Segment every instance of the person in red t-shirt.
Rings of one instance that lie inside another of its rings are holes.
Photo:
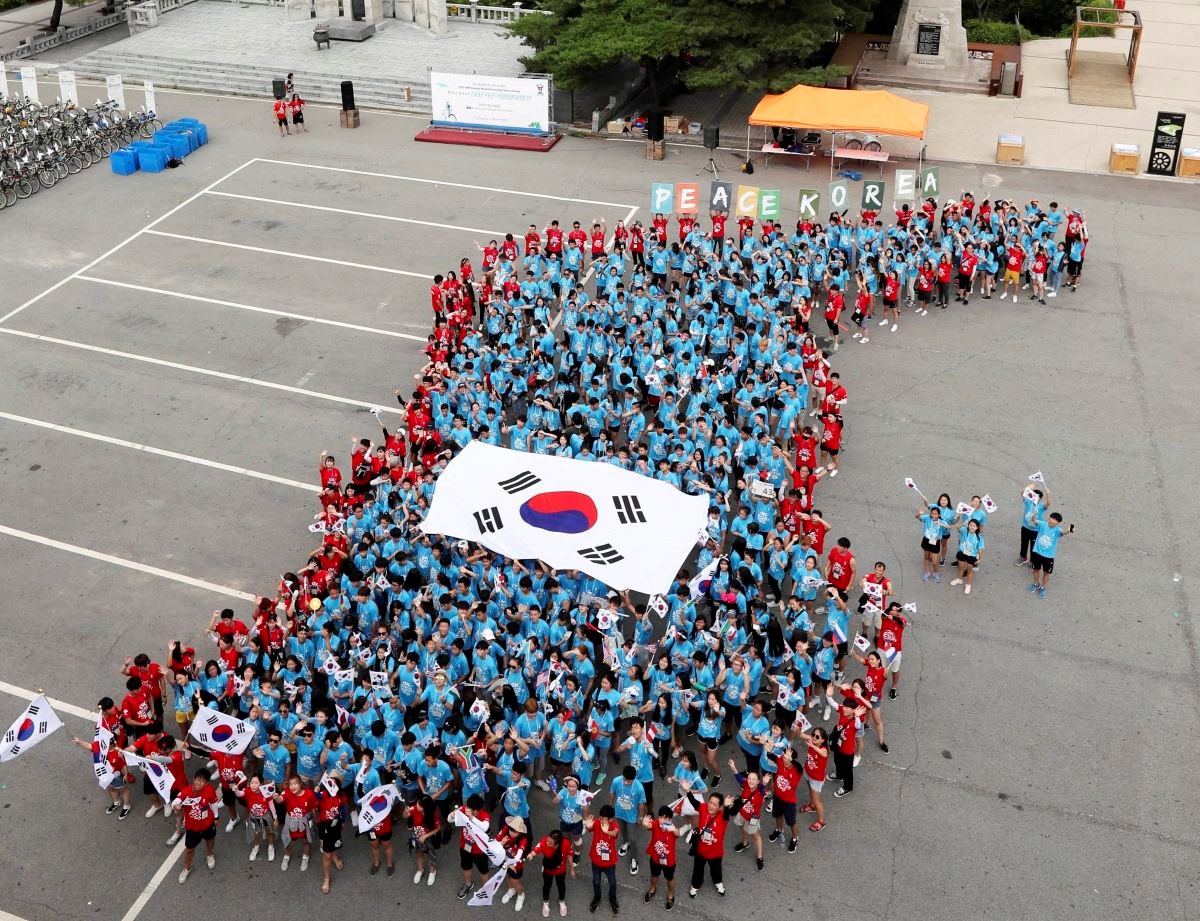
[[[645,231],[640,221],[634,221],[629,230],[629,249],[633,264],[637,269],[645,270]]]
[[[526,255],[536,255],[540,253],[542,238],[538,232],[535,224],[530,224],[524,238]]]
[[[593,263],[605,254],[606,228],[606,223],[601,221],[593,222],[590,234],[590,254],[591,262]]]
[[[305,124],[303,109],[305,102],[297,93],[293,92],[289,104],[289,109],[291,113],[293,126],[297,128],[297,132],[309,132]]]
[[[965,304],[969,302],[970,294],[972,290],[979,261],[979,256],[974,252],[974,243],[967,243],[960,258],[958,268],[958,289],[956,299]]]
[[[795,761],[794,749],[789,745],[777,756],[772,756],[776,766],[774,786],[774,796],[771,810],[775,821],[775,830],[769,835],[768,840],[773,843],[781,838],[785,823],[791,832],[788,847],[788,853],[795,853],[797,846],[797,797],[802,774]]]
[[[844,298],[839,285],[833,284],[830,289],[824,314],[829,334],[829,338],[832,342],[833,351],[838,351],[840,347],[840,317],[845,305]]]
[[[209,782],[210,776],[206,769],[202,768],[196,772],[190,785],[172,804],[180,813],[183,819],[185,848],[183,858],[183,867],[177,880],[182,885],[190,874],[196,848],[203,840],[206,852],[206,864],[210,870],[215,866],[214,846],[218,805],[217,794]]]
[[[278,131],[281,137],[291,133],[288,124],[288,120],[289,104],[283,99],[276,99],[273,104],[273,109],[277,122]]]
[[[836,477],[839,467],[837,457],[840,452],[843,423],[842,417],[834,413],[826,413],[821,418],[823,425],[821,444],[822,462],[829,476]]]
[[[72,737],[72,743],[92,754],[95,769],[99,771],[101,762],[105,762],[114,774],[107,789],[112,802],[105,810],[105,815],[110,815],[120,808],[119,821],[124,820],[131,812],[131,779],[127,773],[126,763],[115,738],[110,741],[107,754],[102,756],[99,741],[85,741],[77,737]]]
[[[815,813],[816,819],[808,828],[813,832],[818,832],[826,825],[824,808],[820,795],[826,778],[829,753],[826,730],[819,726],[813,728],[810,733],[799,732],[799,738],[807,744],[807,748],[804,765],[804,776],[809,788],[809,802],[798,810],[802,813]]]
[[[1012,289],[1013,301],[1017,300],[1020,284],[1020,275],[1026,256],[1025,250],[1018,243],[1012,243],[1007,250],[1003,283],[1001,287],[1001,300],[1005,300],[1011,283]]]
[[[341,793],[332,793],[321,783],[317,792],[318,816],[318,837],[321,843],[323,879],[322,884],[322,894],[328,894],[331,887],[331,866],[340,870],[344,869],[344,864],[336,852],[343,846],[342,837],[342,816],[343,799]]]
[[[656,819],[646,815],[641,822],[650,832],[650,839],[646,852],[649,858],[650,870],[650,884],[643,898],[647,904],[655,898],[660,875],[666,880],[667,889],[665,906],[668,911],[674,907],[677,839],[692,830],[690,825],[678,829],[673,823],[674,813],[669,805],[660,806]]]
[[[572,858],[574,853],[570,840],[565,838],[560,830],[555,829],[543,838],[530,852],[530,857],[538,856],[542,857],[542,914],[546,917],[549,913],[549,899],[551,888],[556,888],[561,916],[565,916],[567,912],[565,898],[566,893],[565,880],[566,873],[569,867],[572,879],[576,879],[576,871]]]
[[[722,797],[718,792],[711,792],[703,803],[693,794],[688,794],[689,800],[697,811],[697,836],[692,846],[694,858],[690,882],[689,897],[695,898],[703,882],[706,866],[709,871],[715,888],[721,895],[725,894],[722,865],[724,853],[724,839],[729,820],[741,809],[741,799],[731,796]]]
[[[866,674],[861,680],[864,687],[865,696],[870,709],[871,722],[875,729],[879,746],[885,754],[889,753],[889,748],[884,740],[884,732],[881,707],[883,691],[887,678],[881,654],[874,649],[864,656],[852,648],[851,653],[852,657],[866,668]],[[860,736],[858,754],[861,755],[862,741]]]
[[[588,851],[592,869],[593,897],[589,907],[593,914],[600,903],[602,894],[602,880],[607,879],[609,903],[615,915],[618,911],[617,891],[615,869],[618,859],[618,841],[619,827],[615,817],[615,811],[612,805],[606,804],[599,809],[598,818],[584,818],[584,826],[593,833]]]
[[[429,881],[436,879],[437,865],[436,850],[440,845],[441,831],[440,816],[432,799],[428,796],[423,796],[404,810],[404,815],[409,824],[411,842],[415,850],[415,857],[417,869],[413,880],[414,884],[419,883],[427,869]]]
[[[878,560],[874,565],[873,571],[865,575],[860,581],[863,592],[858,601],[857,611],[862,615],[862,631],[865,636],[869,629],[874,629],[876,642],[878,641],[879,631],[883,611],[888,605],[893,589],[891,581],[886,575],[886,564]],[[872,609],[866,609],[869,602]]]
[[[286,789],[274,795],[274,801],[284,807],[283,828],[284,853],[280,865],[280,871],[286,871],[290,862],[292,845],[298,840],[302,842],[301,870],[307,870],[311,849],[311,844],[308,835],[312,818],[317,812],[318,806],[316,797],[312,790],[305,787],[300,778],[294,775],[288,779]]]
[[[557,220],[553,220],[545,230],[546,244],[546,254],[561,257],[563,252],[563,248],[564,234]]]
[[[807,466],[811,469],[817,465],[818,440],[814,429],[810,426],[804,426],[796,440],[796,446],[795,467]]]
[[[528,852],[529,840],[527,828],[524,819],[518,816],[507,816],[495,839],[504,849],[507,860],[513,862],[496,872],[506,872],[507,880],[507,889],[501,901],[505,905],[516,896],[515,906],[518,911],[523,907],[525,895],[523,883],[524,855]]]
[[[832,683],[826,690],[827,700],[837,714],[838,723],[835,732],[834,764],[836,776],[841,782],[841,787],[833,794],[839,798],[849,795],[854,789],[853,769],[858,737],[862,729],[862,719],[870,708],[865,697],[865,689],[860,678],[849,685],[840,685],[839,689],[843,695],[843,700],[839,702],[832,698],[835,688]]]
[[[711,212],[710,217],[712,228],[711,235],[713,240],[717,245],[717,252],[719,253],[725,237],[728,217],[727,213]]]
[[[459,898],[464,898],[475,888],[474,873],[478,873],[481,886],[487,877],[490,864],[487,855],[474,845],[463,827],[460,831],[459,849],[460,853],[460,865],[463,875],[463,885],[458,892]],[[485,808],[485,802],[482,796],[471,794],[460,810],[465,816],[483,824],[485,828],[489,825],[491,816]]]
[[[129,677],[126,683],[127,693],[122,700],[120,708],[121,717],[129,737],[134,740],[147,733],[156,734],[161,732],[161,722],[156,720],[152,700],[139,677]]]
[[[733,820],[741,831],[741,839],[734,849],[738,853],[748,849],[753,838],[756,851],[756,869],[761,872],[764,868],[763,845],[761,833],[761,814],[765,797],[765,789],[762,784],[760,773],[755,769],[744,774],[738,773],[736,764],[732,758],[728,762],[730,771],[734,774],[735,781],[741,788],[739,796],[740,804],[738,811]]]
[[[277,824],[274,802],[275,788],[273,784],[264,784],[259,773],[247,779],[244,775],[238,780],[234,791],[237,797],[243,801],[248,814],[247,823],[253,834],[252,846],[249,856],[251,862],[256,861],[264,837],[267,844],[267,858],[269,862],[275,859],[275,828]]]
[[[876,642],[877,647],[882,651],[887,673],[891,676],[891,686],[888,699],[895,700],[900,676],[900,668],[903,638],[903,634],[908,624],[907,619],[902,612],[902,606],[897,602],[890,602],[885,610]]]

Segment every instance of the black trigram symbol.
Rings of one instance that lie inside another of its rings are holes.
[[[211,726],[215,725],[220,721],[218,716],[214,714],[209,717],[206,721],[207,725]]]
[[[529,471],[524,471],[500,482],[497,484],[509,494],[516,494],[529,488],[541,482],[541,478]]]
[[[474,518],[480,533],[493,533],[501,529],[503,525],[498,507],[492,507],[474,513]]]
[[[39,711],[39,707],[35,704],[31,704],[28,708],[27,712],[30,717],[35,716]]]
[[[239,743],[237,739],[233,738],[228,741],[225,746],[228,751],[232,752],[238,747]]]
[[[619,521],[623,524],[646,523],[647,519],[642,510],[638,497],[634,495],[613,496],[612,500],[618,516]]]
[[[610,545],[606,543],[590,548],[586,548],[578,551],[581,556],[590,561],[599,565],[609,565],[620,561],[624,559],[623,555]]]

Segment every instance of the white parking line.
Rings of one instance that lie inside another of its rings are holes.
[[[272,255],[318,262],[418,278],[431,281],[434,276],[389,267],[385,267],[299,253],[291,251],[284,251],[244,244],[155,230],[145,230],[147,234],[179,239],[212,245],[262,253]]]
[[[316,493],[321,489],[316,485],[236,466],[109,436],[78,429],[46,421],[0,411],[0,419],[16,422],[138,451],[271,482]]]
[[[123,915],[121,921],[134,921],[139,915],[173,867],[180,858],[185,848],[185,841],[179,841],[160,866],[151,879],[127,912]]]
[[[530,197],[556,201],[605,206],[619,208],[629,208],[629,204],[575,198],[495,187],[487,187],[455,182],[337,167],[268,158],[258,158],[258,162],[345,173],[449,187]]]
[[[89,710],[55,698],[48,696],[46,698],[56,712],[70,714],[94,723],[98,713],[97,709]],[[0,680],[0,691],[31,702],[43,692],[18,687]],[[6,918],[15,917],[0,911],[0,921],[6,921]]]
[[[101,255],[58,282],[9,312],[0,318],[0,325],[79,275],[98,264],[156,225],[255,161],[253,159],[245,162],[175,206],[165,213]]]
[[[403,409],[388,406],[262,380],[141,355],[19,330],[0,327],[0,333],[146,363],[290,393],[337,403],[369,409],[378,408],[384,412],[402,415]]]
[[[270,198],[218,191],[211,191],[205,194],[211,195],[279,205],[376,219],[464,232],[499,238],[503,238],[506,231],[490,230],[402,217],[391,215],[318,205],[303,202],[278,200]]]
[[[185,575],[57,540],[6,526],[0,524],[0,534],[5,535],[122,567],[243,600],[254,601],[256,596],[252,594]]]
[[[163,289],[86,275],[78,275],[75,280],[102,284],[202,303],[206,303],[300,320],[307,322],[332,326],[362,332],[404,339],[424,343],[428,340],[424,337],[380,328],[333,320],[296,313]]]

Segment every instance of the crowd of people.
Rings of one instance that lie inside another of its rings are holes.
[[[895,332],[902,314],[979,296],[1030,290],[1036,298],[1079,283],[1087,232],[1080,213],[964,196],[900,209],[887,229],[874,213],[786,228],[713,214],[707,230],[691,215],[655,216],[650,227],[556,222],[484,244],[478,274],[469,259],[433,281],[428,364],[399,398],[404,422],[319,460],[320,508],[312,528],[320,543],[242,618],[232,608],[213,612],[207,649],[172,640],[163,663],[143,653],[124,661],[125,694],[100,700],[100,723],[114,736],[105,756],[116,773],[107,810],[123,820],[134,810],[128,754],[149,758],[171,772],[173,790],[166,805],[146,778],[148,818],[167,808],[168,844],[184,841],[183,884],[201,845],[212,869],[218,829],[244,829],[246,848],[220,850],[306,872],[314,846],[322,854],[322,892],[329,893],[373,790],[393,783],[398,793],[354,847],[363,873],[394,875],[398,831],[415,885],[450,875],[459,900],[486,892],[522,911],[528,870],[541,869],[541,913],[567,915],[566,884],[586,858],[593,913],[605,901],[618,913],[616,874],[645,875],[644,899],[675,906],[677,865],[687,862],[686,893],[695,899],[708,880],[723,897],[728,825],[732,857],[764,869],[768,842],[791,854],[830,822],[825,796],[849,797],[866,747],[888,755],[883,708],[900,693],[902,651],[912,608],[899,602],[884,560],[864,567],[818,506],[816,494],[844,469],[848,389],[831,363],[841,341],[845,300],[853,297],[853,338],[865,343],[877,315]],[[446,464],[474,438],[513,449],[613,464],[709,498],[708,527],[665,595],[646,598],[615,590],[590,572],[553,570],[538,560],[507,559],[457,536],[433,537],[418,530]],[[940,581],[957,524],[956,583],[971,589],[989,525],[983,496],[960,508],[944,495],[919,509],[925,577]],[[1062,528],[1040,476],[1022,495],[1021,555],[1043,596]],[[201,745],[189,731],[202,706],[235,715],[254,735],[240,752]],[[826,321],[825,341],[811,328],[814,310]]]

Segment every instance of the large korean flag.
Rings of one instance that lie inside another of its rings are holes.
[[[32,747],[63,725],[44,696],[38,695],[12,724],[0,741],[0,763],[12,760],[24,751]]]
[[[203,705],[199,710],[189,730],[189,736],[197,740],[208,749],[236,754],[245,751],[254,737],[254,730],[243,721],[227,715]]]
[[[558,569],[579,569],[618,589],[630,589],[652,594],[667,592],[676,573],[694,547],[696,534],[705,522],[709,500],[703,496],[688,496],[670,485],[603,463],[529,454],[471,441],[440,475],[430,511],[422,525],[423,532],[476,541],[491,550],[516,559],[538,558]]]

